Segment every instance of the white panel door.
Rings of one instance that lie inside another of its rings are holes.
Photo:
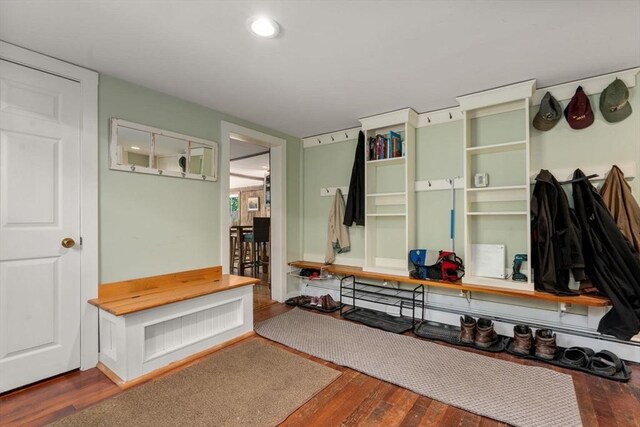
[[[0,392],[8,390],[77,368],[80,364],[80,247],[77,243],[80,237],[80,142],[81,92],[79,83],[9,62],[0,59]],[[72,238],[77,245],[66,249],[61,243],[64,238]]]

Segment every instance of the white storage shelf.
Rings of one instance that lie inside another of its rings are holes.
[[[471,248],[474,243],[495,243],[497,242],[474,241],[484,219],[495,224],[496,220],[488,219],[492,217],[505,222],[514,223],[509,218],[522,218],[522,226],[518,225],[508,236],[503,235],[505,244],[524,248],[518,253],[525,253],[530,261],[530,214],[529,210],[531,193],[528,183],[530,174],[530,119],[529,111],[530,99],[536,89],[534,80],[458,98],[464,118],[464,155],[465,185],[464,198],[465,220],[465,258],[467,272],[474,272],[474,261]],[[480,155],[489,155],[514,152],[524,161],[523,176],[520,184],[491,187],[473,188],[473,166]],[[504,142],[487,145],[475,145],[474,141],[481,135],[474,134],[476,127],[471,125],[472,120],[480,120],[484,117],[494,117],[498,114],[510,113],[517,110],[523,110],[522,127],[510,135],[503,135],[508,142]],[[527,275],[527,282],[468,275],[463,278],[463,282],[505,288],[533,290],[532,278],[528,267],[521,271]]]
[[[479,154],[488,154],[506,152],[519,150],[523,150],[527,148],[527,141],[517,141],[513,142],[503,143],[483,146],[475,146],[466,148],[467,153],[476,155]]]

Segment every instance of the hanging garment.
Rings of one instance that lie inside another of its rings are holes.
[[[339,253],[349,252],[350,248],[350,241],[348,228],[343,223],[345,212],[345,208],[342,194],[340,189],[338,188],[335,195],[329,215],[328,222],[328,228],[327,243],[325,255],[325,264],[332,264],[335,260],[335,250]]]
[[[365,141],[364,133],[360,130],[357,144],[350,182],[345,214],[343,225],[352,226],[354,221],[357,225],[365,225],[365,210],[364,177],[365,155],[364,151]]]
[[[604,203],[611,213],[618,227],[622,233],[633,246],[638,253],[640,253],[640,207],[632,194],[630,185],[625,180],[623,172],[614,164],[603,185],[599,191]]]
[[[628,340],[640,331],[640,262],[635,252],[621,232],[596,189],[586,178],[582,170],[578,169],[573,174],[573,194],[575,209],[582,231],[583,252],[586,266],[586,273],[598,290],[611,299],[613,306],[611,310],[604,315],[599,324],[598,332],[613,335],[620,339]]]
[[[571,270],[576,281],[585,280],[584,265],[580,232],[575,213],[570,209],[566,193],[558,182],[548,170],[541,170],[536,179],[531,204],[532,223],[531,221],[532,247],[531,265],[534,271],[534,282],[536,290],[566,295],[577,294],[568,287]]]

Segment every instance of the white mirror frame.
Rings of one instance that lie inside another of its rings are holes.
[[[115,170],[130,172],[173,177],[205,181],[217,181],[218,177],[218,143],[211,141],[178,133],[169,131],[116,118],[111,118],[110,131],[110,169]],[[141,131],[147,132],[151,134],[160,135],[182,140],[186,142],[190,150],[192,142],[199,145],[203,145],[212,149],[212,168],[211,175],[172,171],[134,165],[126,165],[118,164],[117,157],[117,142],[118,134],[117,130],[119,126]]]

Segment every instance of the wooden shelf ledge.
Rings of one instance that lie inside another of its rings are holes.
[[[101,285],[98,291],[99,297],[88,301],[89,303],[116,316],[120,316],[137,312],[206,295],[246,286],[257,284],[261,281],[256,278],[223,274],[221,265],[214,267],[124,281]]]
[[[334,264],[328,265],[319,262],[297,261],[289,263],[290,267],[303,268],[323,269],[332,274],[343,275],[353,275],[359,277],[379,280],[394,281],[414,285],[422,284],[426,286],[444,288],[469,292],[475,292],[521,298],[542,300],[559,303],[564,303],[587,306],[600,307],[611,306],[611,302],[607,297],[585,295],[573,296],[562,296],[544,292],[519,290],[486,286],[471,284],[463,284],[460,282],[450,282],[414,279],[409,277],[363,271],[361,267]]]

